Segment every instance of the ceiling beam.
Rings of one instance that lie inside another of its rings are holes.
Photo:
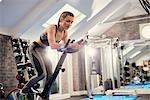
[[[80,23],[80,26],[79,24],[77,29],[76,27],[76,32],[75,30],[71,37],[72,38],[78,38],[84,35],[94,26],[99,23],[100,24],[105,22],[110,19],[113,19],[118,14],[121,8],[122,9],[128,9],[130,5],[129,0],[114,0],[110,3],[103,9],[94,16],[91,20],[87,21],[86,20],[86,19]],[[126,13],[127,10],[123,10],[119,13],[122,13],[121,15],[124,13],[122,12]],[[122,17],[124,16],[120,16]]]
[[[11,32],[13,35],[14,36],[20,36],[20,34],[21,34],[31,27],[35,22],[36,24],[36,20],[37,21],[46,14],[49,9],[47,9],[53,5],[55,5],[55,3],[59,0],[42,0],[41,4],[40,2],[36,7],[35,6],[33,10],[31,10],[31,12],[27,15],[16,25],[12,28]]]

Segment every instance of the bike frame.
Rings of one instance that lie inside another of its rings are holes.
[[[44,87],[43,91],[41,91],[43,92],[39,94],[37,93],[34,94],[41,96],[39,97],[43,98],[49,98],[50,93],[51,89],[51,87],[52,87],[54,82],[56,79],[58,75],[60,70],[62,70],[62,65],[67,55],[67,51],[63,51],[63,52],[58,62],[54,72],[51,77],[49,81],[48,79],[48,85]],[[19,98],[16,97],[18,96],[11,97],[14,99],[8,99],[10,97],[8,96],[13,94],[20,93],[18,92],[22,89],[15,89],[13,90],[7,95],[7,100],[17,100],[18,99],[19,100]],[[73,43],[74,41],[73,39],[71,42],[71,39],[68,39],[67,43],[65,44],[65,48],[68,48],[66,47],[70,44],[68,43]],[[36,100],[36,96],[35,98],[32,100]],[[29,95],[31,95],[30,93]],[[34,95],[33,93],[32,95]]]
[[[54,71],[54,72],[51,77],[49,81],[48,82],[48,86],[45,86],[43,91],[42,92],[42,96],[50,97],[49,96],[51,88],[52,87],[54,82],[56,79],[58,75],[60,70],[61,70],[62,66],[63,63],[66,57],[67,53],[68,52],[64,51],[61,56]],[[70,40],[72,44],[73,41],[71,41],[69,38],[68,40],[66,44],[65,45],[65,49],[67,47],[70,42]]]

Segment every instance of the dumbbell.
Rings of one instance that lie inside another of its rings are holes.
[[[21,46],[23,47],[27,46],[27,41],[25,40],[20,39]]]
[[[124,67],[124,71],[129,71],[131,69],[128,67]]]
[[[24,83],[19,83],[17,87],[17,88],[22,89],[24,85]]]
[[[16,76],[17,81],[18,80],[22,79],[21,78],[21,77],[18,73]]]
[[[124,75],[126,77],[130,77],[130,73],[125,72]]]
[[[1,82],[0,84],[0,98],[5,98],[5,93],[4,86]]]

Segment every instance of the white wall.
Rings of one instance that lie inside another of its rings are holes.
[[[143,65],[143,61],[146,60],[150,60],[150,52],[148,52],[148,53],[139,58],[136,62],[136,65]]]

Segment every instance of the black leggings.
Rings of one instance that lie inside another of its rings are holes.
[[[36,42],[34,42],[31,44],[30,45],[28,49],[28,53],[29,59],[32,65],[36,70],[37,71],[37,75],[32,77],[28,82],[23,88],[22,91],[26,89],[26,90],[30,90],[25,92],[30,92],[31,87],[35,86],[33,85],[35,84],[41,80],[45,78],[44,83],[44,87],[47,83],[47,82],[51,76],[52,74],[52,65],[50,59],[47,57],[51,55],[47,55],[48,53],[46,52],[46,48],[45,48],[41,46]]]

